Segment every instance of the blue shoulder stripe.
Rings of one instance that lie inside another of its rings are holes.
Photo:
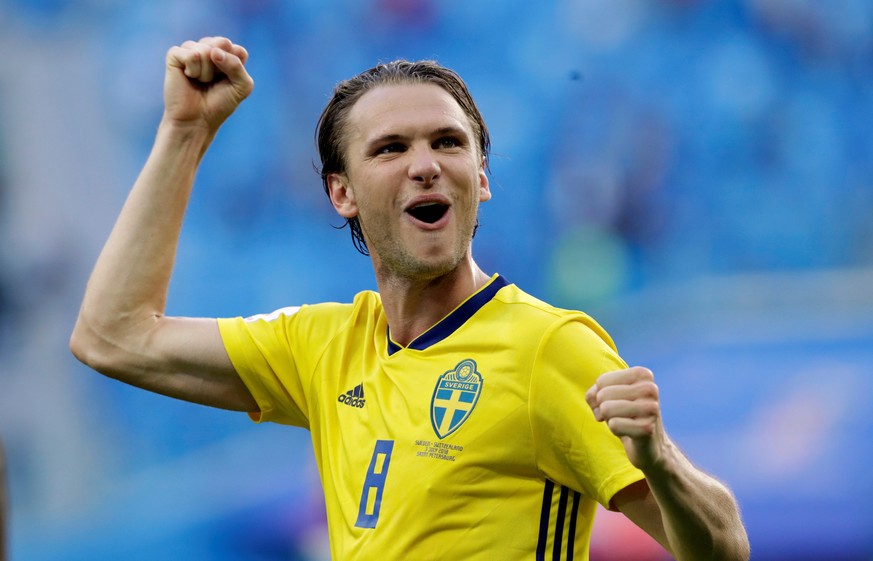
[[[504,277],[497,275],[493,280],[438,323],[422,334],[410,343],[407,348],[417,350],[424,350],[448,337],[458,329],[480,309],[493,298],[500,289],[510,284]],[[389,326],[388,331],[388,355],[392,355],[403,348],[391,340]]]

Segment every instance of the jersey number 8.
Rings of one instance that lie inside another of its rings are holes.
[[[361,528],[375,528],[377,523],[381,507],[381,502],[394,444],[394,440],[377,440],[364,483],[360,502],[358,516],[355,526]]]

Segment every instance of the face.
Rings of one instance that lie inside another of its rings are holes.
[[[328,178],[331,199],[337,211],[345,218],[358,216],[377,274],[426,281],[451,272],[468,259],[479,203],[491,198],[484,164],[469,119],[451,95],[436,84],[379,85],[361,97],[350,110],[344,132],[345,174],[331,174]]]

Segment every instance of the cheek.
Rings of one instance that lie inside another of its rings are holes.
[[[372,218],[384,216],[388,214],[390,207],[390,202],[378,188],[378,184],[371,178],[366,178],[362,177],[355,183],[354,196],[359,215]]]
[[[377,169],[371,169],[359,170],[353,181],[356,196],[359,203],[372,207],[381,207],[388,208],[394,203],[395,199],[403,184],[406,175],[395,166],[382,165]]]

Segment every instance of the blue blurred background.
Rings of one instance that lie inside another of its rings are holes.
[[[335,83],[384,59],[436,58],[465,76],[493,134],[492,200],[483,207],[474,253],[481,266],[558,305],[586,310],[610,330],[627,361],[652,367],[662,388],[667,429],[696,462],[730,484],[740,500],[757,561],[871,561],[873,554],[873,192],[873,3],[869,0],[538,0],[474,0],[450,3],[433,0],[156,0],[134,3],[105,0],[0,0],[0,432],[8,454],[12,505],[11,550],[13,561],[144,560],[326,560],[323,504],[307,432],[250,423],[245,416],[186,404],[123,386],[76,364],[66,345],[89,270],[148,151],[162,110],[163,58],[168,46],[205,35],[225,34],[249,49],[256,91],[228,122],[204,161],[185,227],[168,310],[173,315],[242,316],[306,302],[347,301],[360,289],[375,288],[369,261],[354,252],[313,171],[315,122]],[[658,559],[616,522],[605,516],[593,543],[593,560]]]

